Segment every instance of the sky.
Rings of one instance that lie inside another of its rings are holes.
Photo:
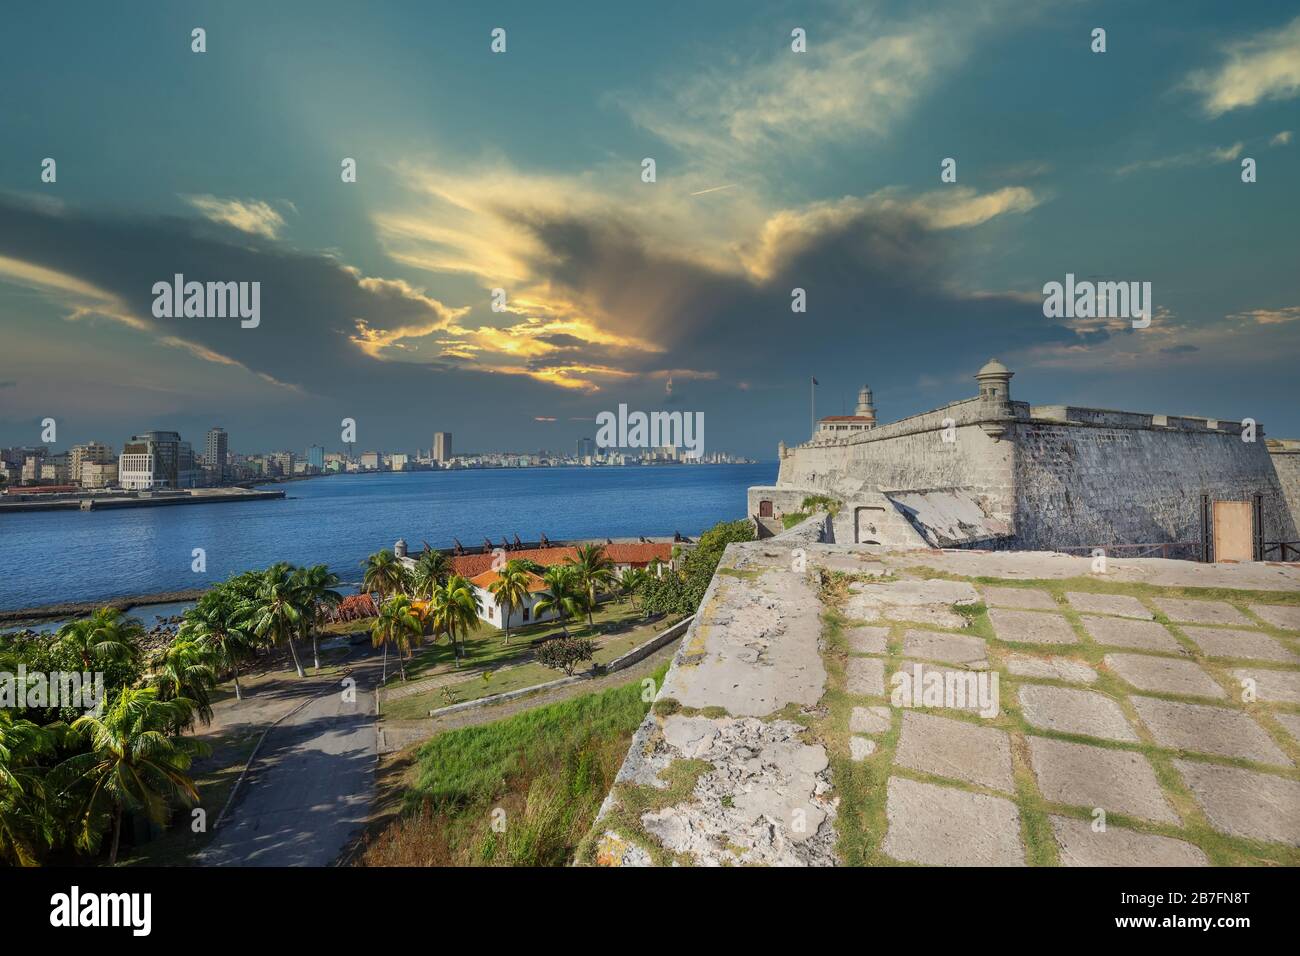
[[[817,415],[851,412],[859,386],[870,384],[883,422],[975,395],[974,372],[992,356],[1012,368],[1015,400],[1258,421],[1272,437],[1300,437],[1295,371],[1300,352],[1300,18],[1294,3],[1118,2],[531,3],[235,2],[22,5],[9,11],[0,38],[0,445],[41,443],[42,421],[55,419],[58,450],[92,438],[115,446],[145,429],[177,429],[198,447],[210,425],[226,427],[232,452],[341,447],[341,420],[355,419],[357,450],[427,450],[435,431],[452,431],[457,451],[572,449],[603,410],[703,412],[706,449],[773,459],[777,444],[809,437],[811,378],[817,377]],[[1085,280],[1151,282],[1154,318],[1141,330],[1125,318],[1045,318],[1043,286],[1069,274]],[[153,286],[179,273],[188,281],[260,282],[260,321],[252,329],[227,316],[156,317]],[[807,311],[792,311],[793,289],[803,289]],[[193,29],[205,30],[206,51],[194,52]],[[943,160],[955,160],[955,182],[942,179]]]

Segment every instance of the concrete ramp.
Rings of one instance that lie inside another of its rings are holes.
[[[922,492],[893,492],[885,495],[931,546],[941,548],[969,546],[1009,538],[1013,532],[1011,523],[1007,518],[989,514],[975,495],[968,491],[954,489]]]

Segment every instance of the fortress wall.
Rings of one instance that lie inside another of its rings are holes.
[[[1269,447],[1270,457],[1279,484],[1290,513],[1293,526],[1300,532],[1300,442],[1290,441],[1279,444],[1283,447]],[[1280,540],[1273,537],[1266,540]]]
[[[780,465],[778,485],[814,489],[849,500],[863,492],[902,490],[962,489],[971,490],[992,513],[1010,516],[1014,510],[1013,449],[1007,440],[996,441],[973,423],[981,419],[982,403],[972,399],[871,430],[833,444],[810,443],[792,448]],[[950,443],[942,441],[945,418],[953,419],[956,440]]]
[[[1295,540],[1297,529],[1263,441],[1243,443],[1237,429],[1209,430],[1201,419],[1186,427],[1152,428],[1075,424],[1035,420],[1015,422],[1009,435],[1014,440],[1017,499],[1014,547],[1030,549],[1200,540],[1200,495],[1227,500],[1248,500],[1256,493],[1263,494],[1266,540]]]

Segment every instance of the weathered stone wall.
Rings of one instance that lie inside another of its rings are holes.
[[[1268,540],[1295,539],[1295,525],[1263,442],[1243,442],[1234,422],[1212,429],[1192,419],[1180,427],[1143,427],[1139,424],[1088,424],[1078,420],[1077,410],[1070,409],[1069,421],[1016,421],[1008,435],[1016,449],[1015,474],[1017,501],[1014,538],[1007,546],[1032,550],[1102,545],[1200,540],[1200,496],[1226,500],[1249,500],[1256,493],[1264,495],[1265,535]]]
[[[1290,440],[1270,443],[1269,448],[1270,457],[1278,483],[1289,510],[1293,527],[1300,532],[1300,441]],[[1267,538],[1271,541],[1280,539]]]

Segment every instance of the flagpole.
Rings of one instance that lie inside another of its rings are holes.
[[[816,382],[815,377],[810,377],[810,441],[815,435],[816,430],[815,421],[815,390]]]

